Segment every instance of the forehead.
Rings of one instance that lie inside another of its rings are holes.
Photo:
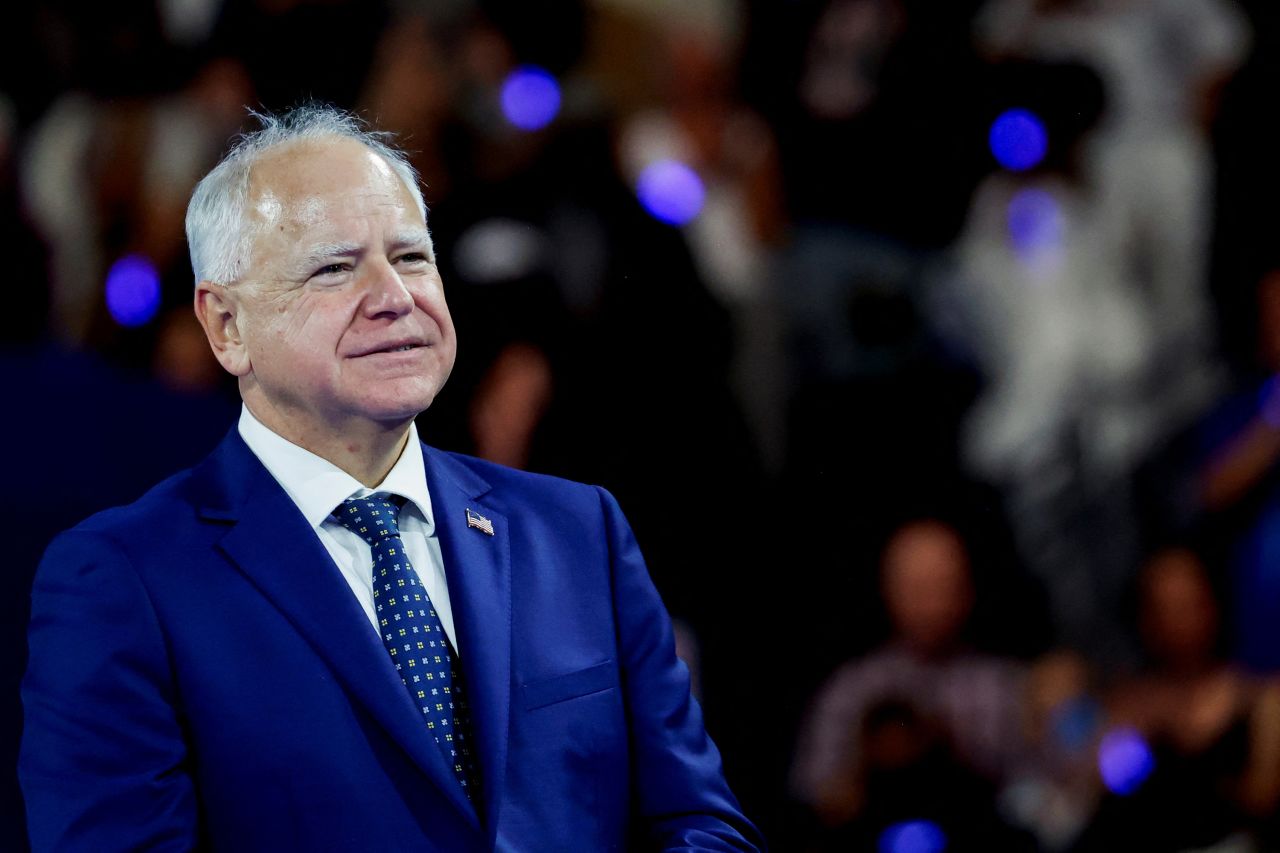
[[[902,562],[913,563],[918,561],[945,562],[952,561],[963,562],[966,554],[965,547],[957,534],[950,528],[940,523],[928,521],[908,524],[894,534],[885,550],[885,559],[889,562]]]
[[[356,140],[337,137],[296,142],[263,155],[251,171],[248,198],[250,219],[261,225],[278,225],[286,231],[324,225],[346,214],[363,215],[382,212],[420,221],[415,199],[398,175],[382,157]]]

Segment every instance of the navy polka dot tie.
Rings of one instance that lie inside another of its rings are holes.
[[[371,548],[373,559],[373,597],[380,634],[397,671],[423,715],[423,719],[469,799],[474,801],[477,776],[470,740],[469,716],[462,681],[453,651],[429,596],[408,558],[397,526],[400,506],[378,495],[348,499],[333,512],[333,519],[363,539]]]

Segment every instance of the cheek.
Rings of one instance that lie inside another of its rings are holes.
[[[345,306],[323,298],[304,298],[280,312],[280,324],[279,334],[285,340],[299,346],[319,343],[327,339],[335,340],[346,324],[341,321],[345,313]]]
[[[300,357],[313,358],[332,354],[337,351],[343,336],[350,324],[351,309],[343,301],[318,295],[307,295],[290,304],[273,307],[263,323],[260,332],[263,342],[275,352],[286,359]]]
[[[451,352],[456,346],[456,335],[451,317],[446,308],[441,311],[432,315],[440,332],[443,343],[447,345]]]
[[[415,304],[419,310],[431,317],[443,332],[451,333],[453,327],[446,300],[441,279],[436,275],[431,275],[420,281],[414,289]]]

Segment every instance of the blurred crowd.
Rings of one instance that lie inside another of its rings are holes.
[[[194,323],[182,216],[191,190],[251,115],[317,99],[354,111],[405,146],[421,176],[461,351],[452,381],[418,426],[433,445],[609,487],[627,512],[669,609],[732,785],[779,851],[1280,851],[1280,157],[1272,95],[1280,81],[1280,11],[1259,0],[616,0],[129,0],[41,0],[10,11],[11,45],[0,59],[0,208],[9,256],[10,318],[0,334],[0,360],[10,381],[3,445],[11,449],[3,513],[15,526],[6,591],[0,846],[23,835],[14,773],[30,573],[52,534],[199,459],[235,421],[239,400]]]

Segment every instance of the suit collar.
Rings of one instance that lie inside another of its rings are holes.
[[[422,725],[421,716],[387,658],[386,649],[303,514],[233,429],[211,457],[192,472],[192,497],[202,518],[232,523],[218,545],[236,567],[283,615],[332,669],[354,700],[361,704],[439,788],[443,796],[455,805],[461,819],[480,829],[475,811],[466,800],[442,755]],[[468,635],[476,648],[485,645],[469,626]],[[305,579],[299,577],[299,567],[315,567]],[[479,742],[483,765],[487,744]],[[450,597],[458,596],[450,579]],[[486,701],[482,690],[475,701]],[[446,551],[446,571],[452,563]]]
[[[479,751],[486,820],[492,832],[496,827],[504,786],[510,715],[511,673],[511,550],[508,516],[490,493],[491,485],[456,457],[423,445],[426,470],[436,508],[436,528],[446,572],[455,627],[458,634],[462,667],[472,709],[472,720]],[[487,518],[492,523],[493,535],[468,525],[467,510]]]

